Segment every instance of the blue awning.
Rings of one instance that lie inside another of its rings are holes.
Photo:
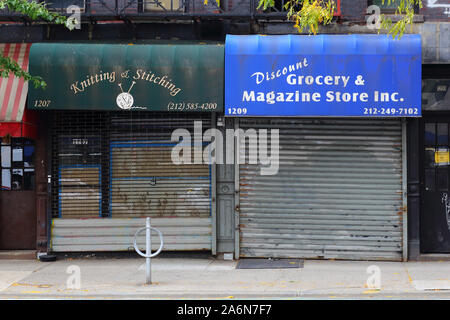
[[[380,116],[384,117],[397,116],[421,116],[421,35],[404,35],[400,41],[386,35],[321,35],[311,36],[293,35],[271,36],[256,35],[242,36],[228,35],[226,39],[225,52],[225,115],[230,116]]]

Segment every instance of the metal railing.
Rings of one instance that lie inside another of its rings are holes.
[[[120,19],[126,17],[132,18],[137,17],[160,18],[170,19],[174,18],[183,19],[191,19],[194,17],[221,16],[229,14],[234,15],[246,15],[250,14],[244,10],[239,10],[239,6],[231,8],[230,10],[224,9],[224,4],[220,7],[216,4],[214,0],[209,1],[208,5],[204,5],[202,0],[49,0],[47,1],[42,1],[47,3],[47,7],[52,11],[65,15],[69,15],[67,8],[73,4],[79,7],[82,18],[89,19],[95,18],[100,20],[109,19]],[[28,20],[23,15],[5,9],[0,11],[0,19],[13,21]],[[247,0],[240,1],[244,3],[250,2]],[[228,2],[233,2],[233,0],[229,0]]]
[[[109,20],[132,19],[163,19],[167,20],[204,18],[209,19],[269,19],[286,20],[286,11],[284,6],[287,0],[275,0],[275,7],[266,10],[258,9],[259,0],[221,0],[219,7],[215,0],[209,0],[207,5],[204,4],[204,0],[46,0],[47,6],[50,10],[65,15],[70,15],[66,8],[73,5],[79,6],[82,20]],[[23,15],[5,9],[0,11],[0,21],[27,21],[28,19]],[[340,15],[340,0],[335,0],[337,4],[337,10],[336,15]]]

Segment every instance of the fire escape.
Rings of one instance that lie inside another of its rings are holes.
[[[207,5],[204,4],[204,0],[52,0],[47,2],[47,7],[52,11],[69,16],[77,11],[81,14],[81,22],[115,21],[141,21],[164,20],[168,21],[201,19],[206,20],[230,20],[234,19],[241,20],[286,20],[286,11],[284,5],[287,0],[275,0],[275,7],[265,11],[258,7],[260,0],[222,0],[220,6],[213,0],[209,0]],[[0,21],[7,22],[20,22],[27,23],[31,22],[28,18],[20,14],[8,11],[8,9],[0,10]],[[336,16],[340,14],[340,0],[336,0],[337,4]]]

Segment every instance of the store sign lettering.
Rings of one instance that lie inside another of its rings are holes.
[[[297,90],[290,92],[277,92],[273,91],[267,92],[257,92],[244,90],[242,96],[242,101],[252,101],[265,102],[269,104],[274,104],[280,102],[310,102],[308,101],[320,102],[324,100],[327,102],[355,102],[359,101],[364,102],[369,102],[369,94],[365,92],[353,92],[331,91],[327,91],[324,98],[320,92],[306,92]],[[341,76],[319,75],[315,77],[293,74],[289,74],[286,78],[286,84],[293,86],[309,86],[313,85],[320,86],[340,86],[345,89],[352,77],[348,76]],[[375,102],[404,101],[404,99],[400,97],[398,92],[384,92],[374,91],[372,95],[371,101]],[[364,86],[365,82],[362,75],[358,75],[354,81],[356,86]],[[257,75],[255,83],[259,84],[263,81],[262,78],[263,73],[257,72],[250,77]]]
[[[324,103],[366,103],[371,105],[366,107],[362,106],[358,112],[364,115],[375,115],[396,116],[407,115],[416,116],[420,115],[420,108],[416,105],[402,104],[405,100],[398,91],[385,91],[373,90],[374,86],[367,86],[365,76],[361,74],[349,75],[333,75],[329,74],[307,75],[295,72],[299,70],[308,73],[308,68],[313,68],[313,65],[308,63],[308,59],[305,57],[295,64],[280,67],[277,71],[257,71],[251,74],[248,80],[249,84],[253,80],[255,90],[242,90],[240,101],[233,105],[243,106],[237,110],[241,115],[250,114],[252,108],[247,105],[262,103],[271,105],[280,104],[284,105],[299,103],[309,103],[316,104],[317,108],[321,108]],[[273,90],[274,84],[263,86],[275,79],[283,83],[279,86],[281,90],[264,91],[268,86]],[[395,103],[397,105],[377,107],[379,102],[386,103]],[[233,115],[233,108],[227,107],[226,115]],[[324,90],[323,88],[334,88],[334,90]]]
[[[119,77],[116,77],[116,71],[106,72],[101,71],[96,74],[86,76],[86,79],[73,82],[70,86],[71,91],[75,95],[83,92],[90,87],[103,82],[116,83],[119,78],[121,82],[126,79],[132,79],[131,85],[127,91],[124,91],[122,82],[116,84],[120,90],[116,98],[116,103],[118,107],[125,110],[132,109],[147,109],[146,107],[134,106],[134,98],[131,92],[134,85],[139,81],[144,81],[153,85],[157,85],[168,90],[170,95],[174,98],[182,89],[178,88],[167,75],[158,75],[150,71],[145,71],[142,69],[137,69],[134,74],[130,74],[130,70],[128,70],[121,72]]]
[[[388,43],[394,41],[385,37],[369,36],[365,37],[325,36],[313,39],[300,36],[274,36],[270,37],[256,36],[228,36],[225,51],[225,116],[317,116],[414,117],[421,116],[421,68],[420,41],[413,37],[407,37],[393,44]]]
[[[84,92],[86,88],[90,87],[92,85],[99,83],[99,82],[108,81],[112,83],[115,82],[116,77],[115,76],[115,72],[99,72],[101,73],[86,76],[86,79],[81,81],[75,81],[70,87],[74,94],[81,93],[79,92]]]
[[[167,75],[160,76],[155,74],[150,71],[145,71],[142,69],[137,69],[132,77],[133,80],[141,80],[158,85],[168,90],[169,90],[171,96],[176,96],[181,90],[181,88],[178,88]],[[89,87],[99,83],[106,81],[112,83],[116,82],[116,72],[106,72],[100,71],[99,73],[92,75],[86,76],[86,79],[73,82],[70,87],[71,91],[75,94],[83,92]],[[125,79],[130,78],[129,70],[120,73],[120,78]]]

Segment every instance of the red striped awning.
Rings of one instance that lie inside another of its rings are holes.
[[[0,78],[0,122],[21,122],[23,116],[28,89],[28,82],[25,82],[22,78],[18,78],[12,75],[12,72],[8,78]],[[9,44],[0,44],[0,54],[10,57],[16,61],[24,70],[28,71],[29,55],[31,44],[23,43],[14,44],[7,43]]]
[[[35,139],[38,137],[38,129],[37,125],[38,121],[38,116],[37,112],[30,110],[25,110],[23,117],[21,122],[0,122],[0,138],[5,136],[18,137],[16,138],[25,137]]]

